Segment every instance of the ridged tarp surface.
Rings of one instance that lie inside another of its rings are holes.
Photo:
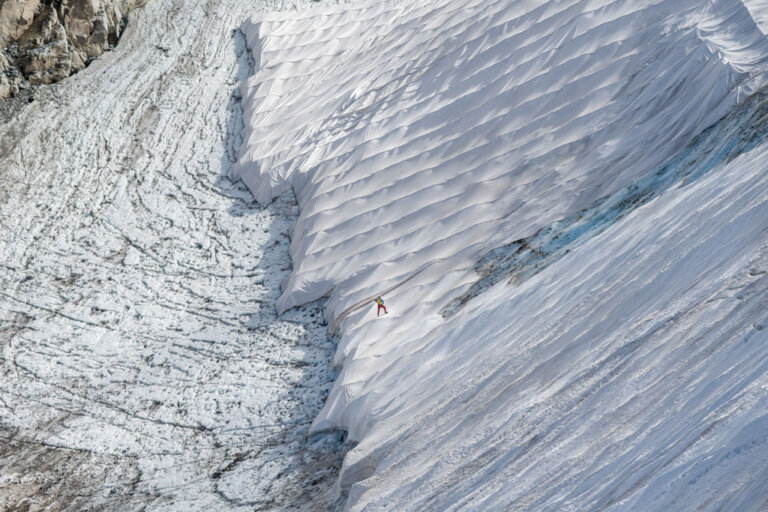
[[[340,481],[350,509],[603,510],[694,510],[737,504],[756,511],[766,500],[764,480],[766,401],[757,391],[764,383],[760,301],[765,301],[764,244],[768,215],[760,141],[743,146],[742,156],[729,154],[700,171],[696,153],[689,166],[697,179],[655,190],[651,199],[621,205],[614,221],[527,280],[513,286],[501,281],[447,319],[438,313],[479,279],[474,267],[489,251],[559,225],[660,171],[706,128],[740,105],[764,84],[768,43],[761,29],[762,4],[735,0],[533,1],[383,1],[330,9],[257,16],[243,27],[258,69],[242,86],[245,112],[244,144],[230,176],[243,180],[262,204],[292,187],[301,206],[290,244],[294,266],[277,306],[280,311],[327,296],[326,314],[342,334],[336,361],[343,369],[315,428],[344,428],[358,445],[347,457]],[[391,314],[378,319],[369,300],[383,292]],[[728,373],[743,363],[744,373]]]

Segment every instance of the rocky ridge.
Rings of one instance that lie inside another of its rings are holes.
[[[147,0],[3,0],[0,5],[0,99],[15,95],[30,85],[52,84],[82,69],[97,57],[116,43],[125,25],[125,16],[132,9],[143,4]]]

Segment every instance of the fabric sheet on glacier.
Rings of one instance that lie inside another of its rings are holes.
[[[477,278],[472,267],[489,250],[526,236],[633,182],[673,155],[764,83],[768,42],[754,18],[755,5],[734,0],[542,1],[387,1],[312,11],[258,16],[243,27],[259,69],[242,87],[245,113],[244,145],[230,176],[243,180],[262,204],[292,187],[302,210],[293,230],[291,250],[294,266],[278,305],[280,311],[328,295],[326,312],[342,334],[336,362],[344,367],[315,428],[345,428],[360,445],[347,456],[341,484],[351,490],[349,507],[391,503],[433,505],[437,488],[446,504],[469,495],[488,505],[550,506],[588,497],[561,486],[576,467],[557,463],[574,459],[593,465],[580,485],[622,459],[616,451],[590,460],[585,450],[599,450],[600,438],[578,437],[564,445],[561,461],[548,460],[556,451],[540,448],[544,438],[560,428],[546,417],[572,398],[564,383],[581,371],[605,376],[593,368],[603,352],[655,317],[666,304],[652,303],[633,320],[602,324],[599,315],[580,327],[590,333],[582,353],[557,334],[571,324],[569,316],[550,310],[557,303],[567,312],[606,286],[604,300],[623,300],[629,310],[643,303],[632,294],[630,276],[622,274],[629,296],[614,297],[607,272],[594,274],[593,289],[581,289],[564,276],[585,272],[575,254],[536,278],[557,282],[540,301],[515,299],[522,291],[501,286],[483,295],[449,322],[436,313]],[[515,490],[497,488],[511,459],[526,456],[552,474],[517,466]],[[382,292],[392,313],[378,320],[365,303]],[[524,418],[543,403],[541,422],[554,430],[539,431]],[[565,364],[541,364],[542,353],[556,358],[581,357],[567,373]],[[647,276],[662,271],[659,262],[677,253],[660,251]],[[633,415],[625,435],[634,435],[644,419]],[[595,420],[585,411],[577,434]],[[405,455],[429,445],[433,449],[410,459]],[[536,375],[525,373],[525,362],[543,371]],[[485,397],[481,405],[468,400],[465,394]],[[608,478],[611,493],[624,485]],[[490,380],[487,368],[501,372]],[[613,427],[603,434],[621,436]]]
[[[295,266],[280,304],[283,309],[316,299],[334,289],[328,305],[331,315],[401,280],[435,260],[451,258],[445,269],[465,268],[501,242],[517,239],[623,185],[668,157],[752,90],[750,78],[765,71],[766,40],[740,1],[526,2],[486,1],[384,2],[327,11],[260,17],[244,28],[260,69],[244,86],[246,105],[245,144],[232,176],[244,179],[261,203],[294,186],[302,211],[293,234],[292,254]]]
[[[366,398],[358,405],[372,414],[359,446],[346,457],[341,484],[350,486],[349,507],[353,510],[461,510],[764,511],[768,502],[768,391],[768,148],[763,146],[687,187],[673,190],[642,207],[528,281],[512,288],[502,283],[478,297],[454,317],[421,336],[403,339],[369,366],[372,383],[361,383],[363,373],[345,376],[348,388]]]

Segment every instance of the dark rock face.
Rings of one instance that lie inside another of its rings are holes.
[[[82,69],[92,60],[116,43],[123,27],[126,14],[134,7],[142,4],[147,0],[0,0],[0,93],[0,99],[15,95],[27,86],[54,83]]]

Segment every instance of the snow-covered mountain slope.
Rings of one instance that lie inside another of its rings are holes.
[[[765,83],[768,49],[758,1],[444,1],[388,1],[310,13],[255,16],[244,28],[259,69],[242,87],[245,104],[245,143],[230,176],[242,179],[263,204],[289,187],[295,190],[302,211],[292,231],[291,255],[295,264],[278,304],[280,311],[328,295],[326,315],[342,336],[335,360],[343,368],[315,429],[344,428],[359,445],[347,455],[340,481],[350,509],[601,510],[760,510],[766,506],[766,438],[765,324],[768,211],[762,97],[744,102]],[[522,275],[514,262],[489,281],[517,250],[528,251]],[[370,299],[383,293],[391,314],[377,319]],[[737,113],[694,141],[703,130],[738,107]],[[531,251],[528,240],[546,242]]]

